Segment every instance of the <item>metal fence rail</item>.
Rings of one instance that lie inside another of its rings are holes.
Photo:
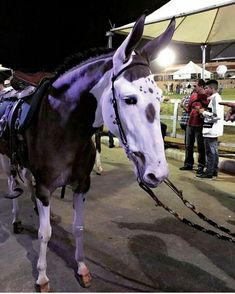
[[[172,130],[171,137],[177,137],[177,122],[179,122],[181,118],[181,117],[179,114],[179,110],[180,106],[179,105],[181,101],[180,99],[169,99],[171,100],[166,103],[170,103],[174,104],[173,110],[173,114],[171,115],[160,115],[160,118],[166,120],[171,120],[172,122]],[[235,128],[235,122],[228,122],[224,121],[224,125],[229,126],[234,126]],[[235,102],[235,101],[227,100],[223,100],[223,102]]]

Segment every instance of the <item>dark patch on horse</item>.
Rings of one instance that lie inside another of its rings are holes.
[[[153,89],[151,88],[149,88],[149,92],[152,93],[153,93]]]
[[[63,93],[69,89],[71,85],[67,84],[63,84],[60,88],[56,88],[52,86],[50,88],[49,86],[48,92],[50,95],[56,98],[59,98]]]
[[[111,69],[113,65],[112,60],[111,58],[107,60],[101,59],[103,60],[95,59],[94,61],[89,67],[89,73],[86,66],[80,70],[78,75],[71,80],[71,84],[68,86],[66,82],[61,84],[60,86],[56,86],[54,83],[50,88],[49,93],[53,98],[58,99],[62,102],[63,101],[69,102],[69,97],[64,95],[68,88],[76,86],[76,83],[77,79],[81,79],[81,76],[84,80],[83,84],[77,91],[76,89],[78,99],[80,99],[80,96],[83,95],[83,94],[86,89],[86,92],[92,89],[107,71]],[[59,101],[57,101],[57,109],[61,106]],[[75,102],[76,101],[71,101],[71,103]],[[99,68],[99,70],[96,69]]]
[[[74,127],[76,126],[77,131],[77,135],[81,137],[82,138],[86,139],[90,138],[95,132],[96,130],[97,129],[92,126],[94,122],[95,118],[95,113],[97,106],[97,101],[93,94],[89,93],[83,93],[80,98],[78,104],[74,113],[70,118],[69,125],[73,125]]]
[[[145,111],[147,119],[150,123],[153,123],[156,115],[156,112],[154,107],[152,103],[149,103],[148,106],[147,106]]]
[[[133,56],[133,63],[136,63],[136,65],[136,66],[130,68],[124,71],[123,75],[125,79],[129,81],[130,82],[132,82],[141,78],[148,77],[150,74],[150,70],[147,64],[145,66],[144,64],[142,65],[137,64],[137,63],[144,63],[144,61],[141,56]]]

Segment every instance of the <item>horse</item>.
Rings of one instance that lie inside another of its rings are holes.
[[[95,163],[95,171],[97,175],[101,175],[103,170],[101,162],[101,139],[104,132],[103,130],[104,128],[103,124],[102,126],[98,128],[98,129],[95,133],[94,139],[95,143],[96,152]],[[108,132],[109,144],[109,148],[113,148],[115,147],[114,142],[113,134],[109,131]]]
[[[85,261],[85,256],[83,248],[84,213],[85,197],[90,187],[90,176],[95,160],[95,149],[91,139],[96,130],[103,124],[117,137],[128,158],[133,164],[134,172],[139,180],[150,188],[155,188],[167,178],[168,172],[160,126],[160,104],[162,97],[162,92],[153,79],[149,65],[150,61],[156,58],[158,52],[170,42],[174,32],[175,24],[174,17],[164,32],[156,38],[150,41],[141,48],[136,48],[143,34],[145,15],[143,14],[136,22],[131,32],[116,50],[108,53],[96,52],[91,53],[82,60],[80,56],[74,56],[62,65],[57,71],[46,91],[40,103],[38,111],[28,127],[21,133],[27,151],[23,163],[24,167],[31,171],[35,181],[35,192],[39,218],[39,227],[38,234],[40,245],[37,265],[38,275],[36,283],[42,292],[49,290],[49,279],[46,272],[47,265],[46,258],[47,245],[51,235],[50,213],[51,195],[59,187],[70,185],[74,193],[73,200],[74,215],[73,232],[76,242],[75,259],[77,263],[77,276],[82,287],[87,287],[91,286],[91,275]],[[4,140],[0,139],[0,153],[11,157],[9,145]]]
[[[18,177],[16,170],[12,171],[12,167],[10,159],[6,155],[0,154],[0,161],[3,171],[7,177],[8,188],[8,192],[5,196],[5,198],[12,199],[12,212],[13,218],[12,222],[13,228],[13,232],[16,234],[21,233],[23,229],[20,216],[20,211],[19,207],[18,198],[24,191],[20,183],[21,181],[26,188],[27,186],[33,205],[34,212],[35,211],[37,215],[38,213],[35,194],[34,184],[34,180],[32,175],[28,169],[20,167],[18,169],[19,173]],[[97,175],[101,175],[103,170],[101,162],[101,138],[103,130],[103,126],[99,127],[94,134],[94,140],[96,152],[94,170]],[[62,190],[61,193],[61,198],[65,197],[64,196]]]

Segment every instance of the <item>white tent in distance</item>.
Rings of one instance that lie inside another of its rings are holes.
[[[191,61],[183,67],[177,71],[173,73],[173,78],[174,80],[189,79],[196,78],[201,78],[202,76],[202,68],[198,65]],[[206,70],[204,72],[204,79],[210,79],[212,74],[212,73]]]

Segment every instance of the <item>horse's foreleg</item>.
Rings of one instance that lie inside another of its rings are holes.
[[[20,218],[19,216],[20,212],[19,206],[18,199],[13,199],[13,204],[12,208],[13,220],[12,222],[13,226],[13,232],[16,234],[21,233],[23,229]]]
[[[96,173],[97,175],[101,175],[101,174],[103,170],[101,163],[101,154],[97,149],[96,152],[96,160],[95,158]]]
[[[102,175],[101,174],[103,170],[102,166],[101,165],[101,135],[102,129],[100,128],[95,134],[95,139],[96,155],[95,162],[96,172],[98,175]]]
[[[78,276],[80,285],[84,287],[89,287],[91,284],[91,276],[89,271],[84,261],[83,237],[84,221],[84,203],[85,199],[84,197],[84,193],[75,193],[74,196],[74,216],[73,231],[76,242],[76,247],[75,258],[78,265]]]
[[[40,223],[39,227],[38,236],[40,244],[40,249],[39,258],[37,264],[37,268],[39,275],[36,284],[39,285],[41,293],[42,292],[48,292],[49,290],[49,280],[46,274],[47,263],[46,260],[47,245],[49,240],[50,240],[51,235],[50,214],[50,204],[46,206],[41,201],[37,199],[37,204],[39,215],[39,219]],[[44,196],[50,197],[50,193],[46,189],[47,195],[45,195],[45,190],[44,192]]]

